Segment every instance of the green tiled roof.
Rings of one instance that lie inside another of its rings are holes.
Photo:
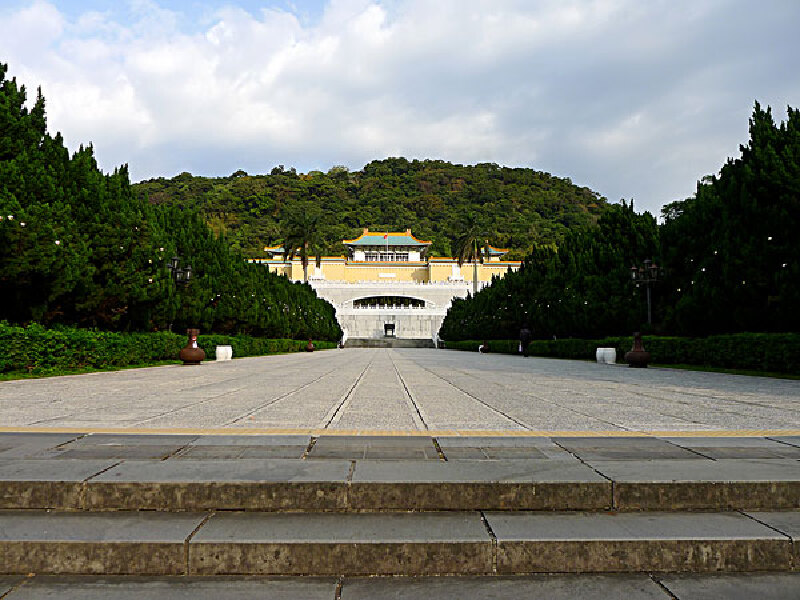
[[[349,246],[416,246],[420,247],[425,246],[429,246],[431,242],[418,240],[411,235],[403,233],[397,233],[389,232],[389,234],[368,232],[370,233],[363,234],[357,238],[352,240],[344,240],[343,243]],[[386,239],[383,235],[387,235]]]

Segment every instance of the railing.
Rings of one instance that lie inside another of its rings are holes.
[[[361,280],[357,281],[331,280],[325,280],[310,280],[309,282],[314,287],[338,287],[342,285],[365,287],[388,286],[419,286],[442,287],[472,287],[472,281],[444,281],[426,282],[394,280],[390,281],[376,280]],[[478,288],[485,287],[490,282],[478,281]]]
[[[394,305],[355,305],[355,304],[351,307],[354,309],[371,309],[394,310],[423,310],[427,307],[423,306],[416,306]]]

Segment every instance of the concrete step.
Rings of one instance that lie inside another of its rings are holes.
[[[436,348],[433,342],[430,338],[420,339],[382,338],[348,338],[343,347],[348,348]]]
[[[19,509],[204,511],[209,510],[291,511],[326,511],[349,512],[399,510],[615,510],[619,511],[730,510],[800,510],[800,461],[791,460],[700,459],[580,461],[565,452],[563,458],[491,460],[370,460],[314,459],[312,450],[308,459],[162,460],[74,459],[0,459],[0,509]]]
[[[800,559],[800,512],[702,513],[618,513],[444,512],[340,514],[326,513],[285,514],[281,513],[223,512],[213,513],[0,511],[0,574],[187,575],[208,576],[227,575],[504,575],[562,572],[591,573],[646,573],[792,571]]]
[[[62,600],[177,600],[240,600],[258,598],[289,600],[418,600],[423,597],[443,600],[482,599],[527,600],[546,597],[550,600],[607,600],[611,598],[625,598],[629,600],[666,600],[670,597],[679,600],[749,600],[756,598],[767,600],[797,600],[800,583],[800,573],[774,573],[690,574],[615,574],[507,576],[439,577],[348,577],[340,581],[335,578],[230,576],[222,578],[206,577],[182,577],[20,576],[0,577],[0,596],[9,600],[34,600],[58,598]]]

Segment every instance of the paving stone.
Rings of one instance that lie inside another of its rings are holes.
[[[553,443],[549,438],[524,437],[520,438],[495,436],[495,437],[481,436],[483,437],[442,437],[437,440],[447,460],[482,459],[488,460],[509,459],[549,459],[574,460],[573,456]]]
[[[33,433],[0,433],[0,459],[17,458],[24,458],[53,448],[56,446],[69,442],[78,438],[81,434]]]
[[[336,435],[324,436],[324,435],[317,438],[315,442],[315,448],[323,449],[332,448],[340,449],[358,446],[371,446],[383,448],[426,448],[433,445],[432,438],[428,436],[386,436]]]
[[[737,458],[746,459],[800,459],[800,448],[792,448],[787,446],[785,450],[780,448],[775,449],[744,447],[694,447],[691,449],[710,458],[717,459],[733,459]]]
[[[22,577],[6,576],[0,576],[0,597],[7,593],[23,579]]]
[[[754,512],[746,513],[759,521],[792,538],[796,569],[800,565],[800,511],[770,512]]]
[[[194,578],[190,577],[170,578],[140,577],[66,577],[46,576],[34,578],[11,596],[9,600],[41,600],[49,598],[64,600],[248,600],[256,598],[275,600],[335,600],[336,579],[296,578],[266,579],[215,577]]]
[[[94,446],[108,445],[113,446],[117,445],[122,446],[145,445],[173,445],[176,447],[181,447],[190,443],[197,439],[198,435],[145,434],[90,434],[69,444],[71,447]]]
[[[476,447],[487,448],[558,448],[549,437],[529,436],[438,436],[436,439],[441,448],[448,449],[465,447],[470,448]]]
[[[198,446],[237,446],[237,445],[250,447],[255,446],[298,446],[307,447],[311,440],[311,435],[201,435],[191,442],[191,447]]]
[[[533,598],[546,598],[550,600],[607,600],[611,598],[625,598],[631,600],[666,600],[664,592],[646,575],[597,575],[585,576],[563,575],[547,575],[523,577],[434,577],[345,579],[341,596],[341,600],[418,600],[422,598],[441,600],[529,600]]]
[[[329,461],[317,463],[290,459],[239,459],[235,460],[133,461],[123,463],[90,480],[86,487],[86,504],[89,509],[138,510],[203,510],[207,509],[258,510],[300,509],[311,510],[340,510],[346,506],[346,481],[351,465],[350,461]]]
[[[82,482],[92,476],[115,464],[116,461],[80,460],[64,460],[0,459],[0,508],[28,509],[41,508],[59,508],[64,509],[79,508],[83,505]]]
[[[554,439],[558,444],[586,461],[599,460],[635,460],[658,459],[702,459],[702,457],[685,449],[676,446],[660,439],[636,437],[609,437],[603,438],[591,437],[579,438],[559,437]]]
[[[497,539],[497,573],[558,572],[682,572],[791,570],[791,551],[789,538],[739,513],[538,513],[489,512],[484,514]]]
[[[382,459],[421,459],[439,460],[439,455],[430,437],[424,436],[321,436],[316,441],[308,455],[309,459],[325,458],[330,459],[361,459],[365,458]]]
[[[547,460],[471,461],[464,460],[451,462],[413,461],[357,461],[352,480],[349,497],[350,507],[354,509],[455,510],[497,509],[587,510],[609,508],[611,500],[611,483],[575,459],[572,464]]]
[[[708,575],[685,574],[665,575],[658,577],[662,584],[679,600],[753,600],[797,600],[800,595],[800,573],[749,573],[745,574],[730,574]]]
[[[782,509],[800,508],[800,462],[787,460],[750,460],[726,459],[714,461],[669,459],[644,461],[592,460],[587,463],[614,482],[614,506],[622,510],[666,510],[707,509],[726,510],[751,508]]]
[[[548,455],[538,449],[532,448],[485,448],[484,451],[488,458],[493,460],[502,459],[548,459]],[[569,455],[563,451],[558,452],[563,455]]]
[[[455,460],[489,460],[488,455],[479,447],[456,447],[442,450],[448,461]]]
[[[302,457],[307,447],[298,445],[294,446],[279,446],[257,445],[253,446],[237,445],[208,445],[196,446],[192,445],[183,449],[169,460],[191,459],[195,460],[200,459],[206,460],[252,458],[293,458],[298,459]]]
[[[68,446],[60,448],[52,452],[41,456],[56,459],[78,459],[82,460],[99,459],[139,460],[156,459],[160,460],[170,456],[180,449],[180,445],[147,445],[143,444],[125,445],[109,444],[107,445],[87,445],[80,447],[72,448]]]
[[[792,445],[800,448],[800,436],[771,436],[770,439],[776,440],[783,443]]]
[[[786,458],[793,459],[800,459],[800,448],[764,438],[746,438],[740,437],[700,438],[693,437],[689,438],[662,438],[667,441],[702,454],[710,458],[717,459],[733,458],[752,459]]]
[[[144,574],[163,575],[185,574],[184,542],[206,515],[195,513],[164,513],[148,512],[104,513],[19,511],[0,511],[0,573]]]
[[[696,446],[710,448],[726,448],[730,447],[778,449],[786,447],[786,445],[765,437],[731,437],[719,436],[709,437],[687,436],[685,437],[664,437],[659,439],[678,445],[689,448],[693,448]],[[699,576],[702,578],[708,578],[708,576]]]
[[[306,514],[266,513],[216,513],[189,543],[190,574],[211,575],[247,573],[258,574],[370,575],[377,574],[411,575],[438,574],[483,574],[492,572],[492,542],[477,513],[442,512],[438,513],[372,513],[350,514],[316,513]]]

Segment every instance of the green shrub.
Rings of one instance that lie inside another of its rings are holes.
[[[742,333],[698,338],[643,336],[644,348],[651,353],[653,363],[666,364],[686,364],[722,368],[800,374],[800,334]],[[598,340],[570,339],[552,340],[533,340],[529,346],[529,355],[588,360],[594,360],[597,347],[614,347],[617,351],[617,360],[621,362],[625,353],[632,348],[632,337],[611,337]],[[518,354],[518,340],[488,340],[490,352]],[[480,341],[445,341],[446,349],[477,351]]]
[[[0,322],[0,372],[19,371],[30,371],[36,373],[94,368],[120,367],[153,363],[177,358],[181,348],[186,344],[186,336],[169,332],[137,333],[121,333],[72,328],[47,329],[37,324],[21,327]],[[281,352],[293,352],[305,350],[308,341],[260,338],[248,336],[200,335],[197,344],[205,350],[207,359],[215,359],[216,345],[231,345],[234,357],[256,356]],[[330,349],[336,346],[334,342],[314,341],[316,349]]]

